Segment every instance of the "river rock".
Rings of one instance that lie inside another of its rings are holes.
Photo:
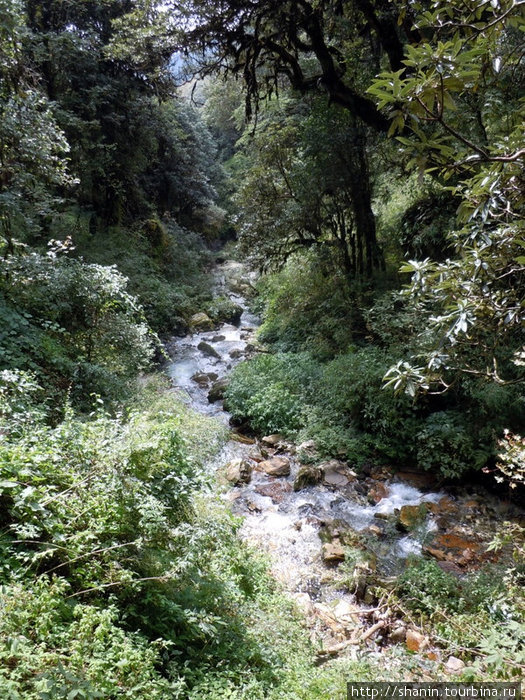
[[[294,491],[298,491],[308,486],[315,485],[319,483],[323,479],[324,473],[323,468],[310,465],[301,465],[294,482]]]
[[[220,355],[215,348],[205,341],[201,341],[197,347],[204,355],[220,359]]]
[[[403,470],[396,473],[396,479],[404,482],[419,489],[433,489],[436,487],[437,483],[436,477],[430,472],[416,472],[405,470]]]
[[[426,544],[423,548],[424,552],[441,562],[450,562],[460,566],[466,566],[479,560],[484,554],[481,550],[481,544],[469,537],[454,533],[444,533],[436,536],[431,542]]]
[[[292,490],[292,485],[288,482],[278,481],[274,481],[268,484],[260,484],[255,489],[256,492],[263,496],[270,497],[274,503],[282,503],[285,498]]]
[[[355,474],[348,469],[344,463],[338,460],[330,460],[319,465],[319,468],[323,470],[324,474],[324,483],[331,486],[342,487],[346,486],[349,482],[355,478]]]
[[[261,440],[263,444],[273,447],[277,446],[283,439],[283,435],[276,433],[278,434],[273,434],[265,436]]]
[[[233,484],[236,485],[249,483],[251,479],[252,467],[248,461],[244,459],[234,459],[226,467],[225,475],[227,480]]]
[[[227,379],[221,379],[215,382],[214,382],[208,394],[208,399],[209,403],[213,403],[220,400],[224,400],[225,392],[229,383]]]
[[[352,575],[352,584],[355,597],[357,601],[364,601],[367,597],[367,587],[370,582],[370,577],[372,573],[372,568],[369,562],[365,561],[360,561],[355,566]],[[368,601],[367,604],[371,604]]]
[[[263,462],[264,458],[258,445],[254,445],[250,450],[248,454],[248,457],[252,460],[258,463]]]
[[[189,325],[191,329],[210,330],[213,328],[213,323],[211,319],[207,314],[203,312],[199,312],[191,316]]]
[[[371,504],[375,505],[388,496],[389,492],[387,487],[384,483],[381,482],[374,484],[368,493],[368,499]]]
[[[217,334],[219,335],[215,335],[211,338],[211,342],[221,342],[225,340],[226,338],[227,337],[221,334]]]
[[[334,540],[334,541],[326,543],[322,545],[322,557],[324,562],[330,564],[339,563],[345,559],[345,550],[340,541]]]
[[[401,507],[399,514],[397,526],[399,530],[409,531],[413,529],[418,525],[424,521],[427,515],[427,509],[425,504],[421,504],[419,505],[405,505]]]
[[[232,440],[241,444],[252,445],[256,444],[255,443],[255,439],[251,437],[236,432],[232,432],[230,435],[231,440]]]
[[[243,351],[239,349],[235,349],[231,351],[230,350],[229,357],[233,359],[237,359],[243,356]]]
[[[298,445],[297,450],[299,453],[303,453],[309,456],[313,456],[317,453],[315,442],[312,440],[308,440]]]
[[[261,462],[259,466],[264,471],[269,475],[279,477],[284,476],[288,476],[290,473],[290,464],[289,459],[282,457],[272,457],[272,458]]]
[[[208,386],[210,380],[208,374],[199,372],[192,375],[191,379],[200,386],[204,388]]]
[[[382,537],[385,533],[385,531],[380,527],[376,525],[370,525],[367,529],[368,532],[376,537]]]

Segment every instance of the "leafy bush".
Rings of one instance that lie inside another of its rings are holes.
[[[0,293],[0,317],[6,322],[0,340],[3,369],[31,370],[53,382],[57,393],[70,386],[77,399],[85,399],[92,391],[115,398],[130,379],[147,366],[153,354],[154,338],[145,322],[141,305],[126,291],[127,281],[115,268],[84,263],[67,257],[44,256],[35,253],[20,257],[8,257],[3,261],[4,279]]]
[[[438,411],[428,416],[416,436],[417,446],[417,462],[422,468],[440,473],[447,478],[459,477],[466,472],[484,466],[490,454],[477,442],[469,431],[465,420],[459,412],[453,411]]]
[[[305,425],[305,406],[312,377],[318,370],[317,365],[307,353],[295,354],[260,355],[248,362],[240,364],[232,373],[231,380],[226,393],[226,406],[235,418],[249,421],[254,429],[263,433],[282,432],[292,434]]]
[[[409,566],[399,578],[399,592],[411,610],[428,615],[432,615],[438,610],[444,610],[448,612],[459,612],[464,608],[465,604],[461,596],[461,589],[458,580],[452,575],[444,571],[433,561],[422,560]]]

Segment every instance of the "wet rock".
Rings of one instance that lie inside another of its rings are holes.
[[[424,502],[429,512],[439,517],[443,516],[445,514],[449,514],[454,513],[458,510],[458,506],[449,496],[444,496],[437,502]]]
[[[221,379],[215,382],[214,382],[208,394],[208,399],[209,403],[213,403],[220,400],[224,400],[225,392],[229,383],[227,379]]]
[[[359,615],[362,614],[362,609],[346,600],[339,600],[332,611],[337,621],[344,625],[346,627],[355,627],[359,621]]]
[[[249,451],[248,456],[250,459],[258,463],[262,462],[264,458],[259,447],[260,446],[254,445],[254,447]]]
[[[342,562],[345,558],[345,550],[341,542],[334,540],[334,541],[326,543],[322,545],[322,557],[324,562],[328,564],[334,564]]]
[[[191,379],[200,386],[204,388],[208,386],[210,380],[207,374],[199,372],[192,375]]]
[[[211,342],[221,342],[225,340],[226,338],[224,335],[218,334],[219,335],[215,335],[211,338]]]
[[[314,461],[318,453],[316,447],[314,440],[308,440],[303,442],[296,447],[296,452],[299,456],[302,461],[307,462]]]
[[[428,639],[424,635],[417,631],[412,629],[407,629],[406,634],[406,646],[409,651],[418,652],[425,648],[429,643]]]
[[[344,545],[360,549],[364,547],[364,543],[362,535],[351,528],[351,526],[343,520],[339,519],[325,521],[319,531],[319,536],[322,542],[329,542],[335,540],[342,542]]]
[[[402,506],[399,512],[397,527],[401,530],[407,531],[411,530],[424,521],[427,515],[427,509],[425,504],[418,505],[406,505]]]
[[[301,465],[294,482],[294,491],[298,491],[309,486],[318,484],[323,479],[324,473],[323,469],[320,467],[316,467],[312,465]]]
[[[285,498],[292,490],[292,486],[289,482],[274,481],[271,483],[258,485],[255,489],[256,492],[263,496],[270,497],[274,503],[282,503]]]
[[[200,312],[193,315],[190,319],[189,325],[191,329],[198,330],[211,330],[213,327],[213,322],[207,314],[203,312]]]
[[[263,470],[269,475],[279,477],[284,476],[288,476],[290,473],[290,464],[289,459],[282,457],[273,457],[269,459],[262,461],[259,466]]]
[[[384,483],[380,482],[373,485],[368,494],[368,499],[370,503],[374,505],[378,503],[389,495],[389,491],[387,487]]]
[[[277,446],[283,439],[283,435],[281,434],[273,434],[265,436],[261,440],[263,444],[268,446],[273,447]]]
[[[241,444],[251,445],[255,444],[255,439],[247,436],[240,433],[235,432],[231,432],[230,437],[232,440]]]
[[[226,467],[225,475],[227,480],[234,485],[245,484],[249,483],[251,479],[252,467],[248,461],[244,459],[234,459]]]
[[[242,357],[243,353],[243,351],[239,349],[233,349],[229,354],[230,358],[235,359]]]
[[[308,615],[312,614],[313,610],[313,603],[308,593],[304,592],[293,593],[292,596],[294,598],[299,609],[304,615]]]
[[[445,672],[450,674],[457,675],[461,674],[465,668],[465,663],[458,658],[451,655],[447,661],[444,668]]]
[[[201,352],[203,354],[207,356],[216,358],[220,359],[220,355],[215,348],[205,341],[201,341],[197,347]]]

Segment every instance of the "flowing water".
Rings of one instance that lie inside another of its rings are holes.
[[[335,486],[323,483],[294,492],[293,483],[300,465],[291,445],[277,446],[277,453],[290,459],[291,473],[288,477],[274,478],[257,469],[255,461],[251,482],[247,485],[232,488],[228,494],[232,510],[243,518],[241,536],[257,548],[268,552],[273,573],[290,593],[309,606],[316,604],[355,603],[355,598],[344,585],[344,578],[323,561],[320,532],[327,523],[336,523],[367,536],[367,546],[377,561],[378,572],[384,576],[400,572],[407,558],[421,553],[422,541],[436,529],[433,514],[428,515],[416,530],[403,534],[392,524],[394,513],[403,506],[437,502],[443,497],[442,493],[422,491],[410,484],[393,479],[382,482],[383,497],[374,505],[359,490],[359,480],[350,478]],[[216,293],[230,298],[244,309],[239,325],[224,324],[215,330],[198,332],[181,339],[175,339],[169,349],[172,357],[168,370],[175,386],[184,392],[188,402],[195,410],[228,423],[230,417],[219,401],[210,404],[207,394],[214,382],[226,378],[233,367],[248,355],[259,320],[246,309],[246,299],[231,290],[232,278],[236,288],[245,273],[239,264],[230,262],[218,266],[216,276]],[[250,458],[257,446],[230,440],[209,465],[209,470],[219,470],[235,458]],[[198,347],[204,341],[216,351],[211,355]],[[369,534],[375,527],[376,533],[376,537]]]

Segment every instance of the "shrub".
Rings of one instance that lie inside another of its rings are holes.
[[[252,360],[241,364],[233,371],[230,384],[226,393],[226,402],[227,408],[235,418],[249,421],[253,428],[262,433],[275,432],[294,433],[305,424],[305,406],[313,375],[317,372],[317,365],[307,353],[295,354],[259,355]]]

